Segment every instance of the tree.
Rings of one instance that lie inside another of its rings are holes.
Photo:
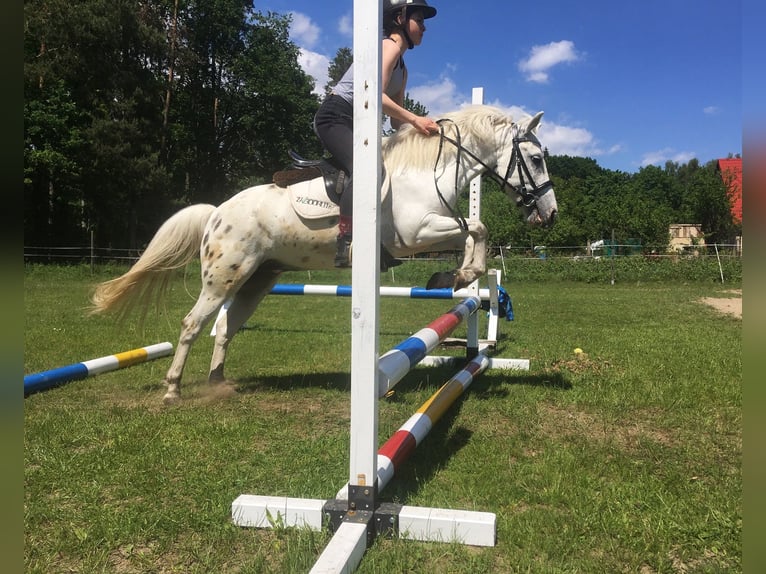
[[[403,107],[408,110],[419,116],[426,116],[430,114],[427,108],[419,102],[411,99],[408,91],[404,97]]]
[[[25,240],[37,242],[82,242],[88,230],[96,230],[98,243],[140,248],[172,210],[193,201],[219,202],[246,185],[265,180],[286,162],[286,150],[292,146],[321,151],[310,125],[319,100],[312,92],[314,82],[297,64],[298,48],[288,40],[288,17],[255,13],[249,0],[128,0],[115,4],[106,0],[26,0],[24,37],[25,121]]]
[[[711,161],[702,168],[696,170],[686,183],[685,196],[693,220],[689,223],[700,223],[705,236],[706,242],[723,243],[733,240],[734,236],[741,232],[734,223],[731,211],[731,203],[726,186],[717,171],[716,161]]]
[[[157,133],[159,115],[154,105],[157,84],[153,72],[162,43],[160,20],[148,10],[141,10],[137,1],[114,4],[105,0],[89,0],[72,4],[56,0],[29,0],[25,5],[25,139],[26,146],[25,213],[34,216],[24,234],[33,241],[54,237],[62,241],[81,241],[88,228],[100,228],[107,243],[115,234],[129,239],[136,237],[138,221],[142,220],[142,194],[162,196],[163,183],[154,170],[146,171],[143,165]],[[52,132],[40,129],[41,109],[56,114],[61,127],[58,131],[69,130],[72,135],[66,142]],[[72,169],[43,172],[31,166],[40,167],[40,153],[44,149],[48,157],[66,157]],[[48,211],[40,206],[40,187],[48,187]],[[117,205],[120,209],[110,216],[104,205]],[[118,157],[122,167],[113,172]],[[62,104],[55,113],[52,102]],[[75,172],[77,176],[76,186],[70,176]],[[75,137],[84,144],[72,145]]]
[[[343,47],[338,49],[335,56],[328,67],[328,73],[329,79],[324,88],[325,95],[329,94],[334,86],[337,84],[353,62],[353,54],[351,48]]]
[[[87,146],[84,134],[86,118],[73,101],[69,92],[62,82],[47,86],[47,98],[26,100],[24,108],[25,127],[24,134],[24,212],[25,243],[45,245],[55,240],[75,243],[81,230],[70,228],[71,221],[82,220],[81,168],[78,161]]]

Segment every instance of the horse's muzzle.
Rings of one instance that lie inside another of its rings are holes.
[[[549,217],[546,222],[545,220],[543,223],[543,227],[548,228],[553,227],[556,221],[557,217],[557,210],[553,209],[551,212]]]
[[[528,225],[536,226],[540,226],[544,228],[549,228],[553,226],[557,217],[557,210],[553,209],[546,217],[542,217],[539,209],[535,207],[531,212],[527,218]]]

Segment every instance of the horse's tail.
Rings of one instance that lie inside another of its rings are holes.
[[[136,263],[122,276],[102,283],[97,286],[91,298],[91,314],[114,312],[124,316],[138,304],[142,306],[144,315],[151,300],[160,298],[166,290],[173,271],[185,266],[198,256],[205,226],[216,207],[208,204],[195,204],[179,211],[162,224]]]

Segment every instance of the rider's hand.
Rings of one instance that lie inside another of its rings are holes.
[[[412,124],[418,131],[424,135],[430,135],[434,134],[439,133],[440,129],[438,124],[430,118],[426,117],[417,116]]]

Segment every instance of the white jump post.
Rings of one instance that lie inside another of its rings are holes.
[[[382,1],[354,0],[354,37],[353,41],[354,67],[354,184],[355,192],[353,205],[354,241],[352,251],[351,352],[351,396],[349,494],[345,518],[312,569],[311,574],[351,573],[356,569],[371,539],[378,493],[377,472],[378,397],[379,275],[380,230],[379,213],[381,177],[381,134],[382,128],[381,55]]]
[[[466,354],[469,359],[473,358],[479,351],[479,326],[478,315],[474,314],[468,320],[467,327]],[[477,177],[470,181],[469,192],[469,220],[480,220],[481,210],[481,178]],[[479,87],[472,89],[472,104],[483,104],[483,88]],[[479,283],[476,279],[468,288],[473,295],[478,295],[479,289]]]

